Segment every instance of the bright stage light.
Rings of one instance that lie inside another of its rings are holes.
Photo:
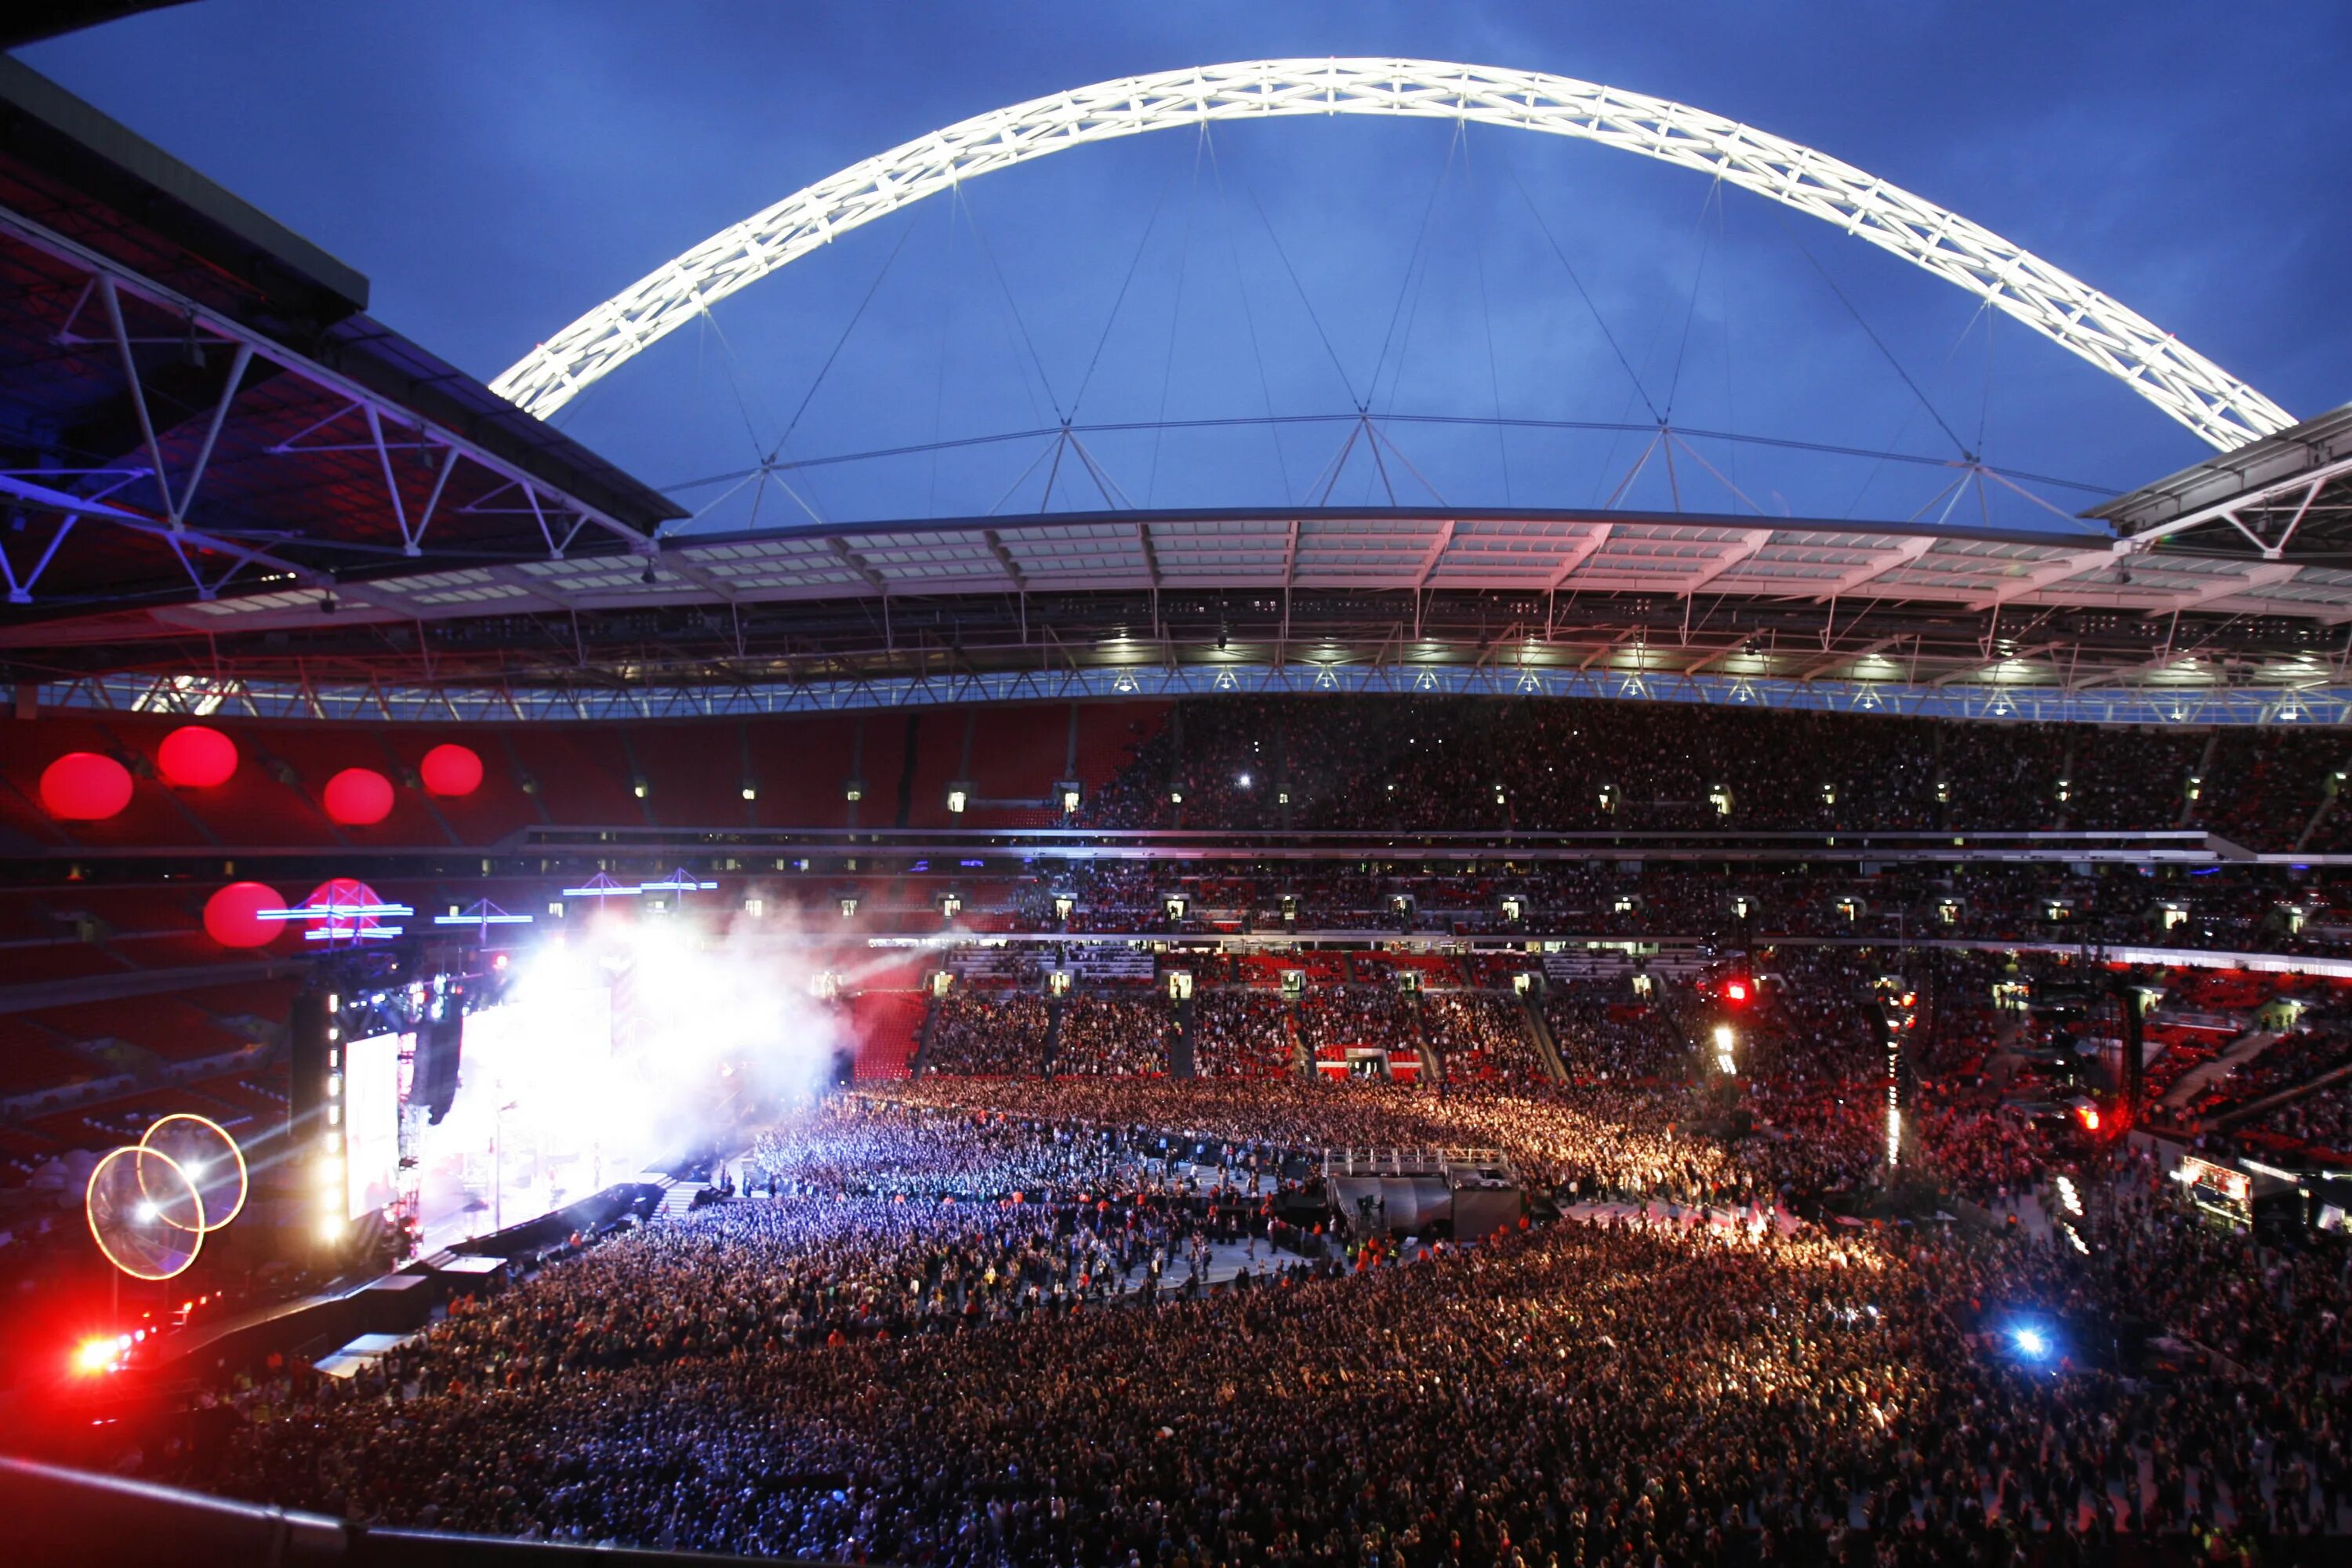
[[[2042,1360],[2050,1353],[2050,1339],[2042,1330],[2031,1325],[2021,1325],[2011,1330],[2012,1343],[2021,1354],[2030,1360]]]
[[[83,1375],[93,1375],[109,1371],[120,1352],[114,1337],[102,1337],[86,1341],[76,1349],[72,1358],[75,1370]]]

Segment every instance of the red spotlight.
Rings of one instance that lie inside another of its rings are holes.
[[[107,1371],[119,1354],[117,1341],[110,1336],[86,1341],[76,1349],[72,1359],[74,1369],[82,1375],[94,1375]]]
[[[2095,1107],[2086,1105],[2079,1108],[2077,1113],[2082,1125],[2086,1131],[2096,1132],[2101,1126],[2101,1114]]]
[[[1748,981],[1744,978],[1734,977],[1726,983],[1725,994],[1727,1000],[1735,1004],[1744,1004],[1748,1000],[1749,989]]]

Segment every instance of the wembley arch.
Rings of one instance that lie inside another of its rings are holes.
[[[2295,422],[2282,407],[2109,296],[1971,221],[1826,154],[1705,111],[1654,97],[1545,73],[1408,59],[1260,60],[1187,68],[1094,84],[991,111],[913,140],[812,184],[704,241],[574,321],[494,380],[491,389],[535,416],[546,418],[599,379],[715,304],[844,233],[981,174],[1092,142],[1210,122],[1321,114],[1371,115],[1466,121],[1581,139],[1706,174],[1838,226],[1962,289],[2117,378],[2218,449],[2231,450]]]

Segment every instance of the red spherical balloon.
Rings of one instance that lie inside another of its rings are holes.
[[[351,768],[335,774],[326,786],[323,801],[329,817],[340,825],[354,826],[371,826],[381,822],[391,813],[394,799],[393,786],[384,774],[369,769]]]
[[[207,727],[192,725],[177,729],[165,738],[156,753],[159,769],[166,782],[183,788],[209,788],[224,783],[235,773],[239,756],[234,742],[223,732]]]
[[[115,816],[130,803],[133,784],[129,771],[117,760],[99,753],[78,752],[60,756],[43,772],[38,787],[44,806],[56,818],[71,821],[97,821]]]
[[[283,922],[258,919],[258,910],[287,908],[278,891],[257,882],[241,881],[223,886],[208,898],[202,914],[206,933],[225,947],[243,949],[265,946],[282,933]]]
[[[433,747],[422,759],[419,772],[425,790],[437,796],[461,796],[469,795],[480,784],[485,772],[479,754],[463,745],[446,743]]]

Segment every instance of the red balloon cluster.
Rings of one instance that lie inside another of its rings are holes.
[[[190,725],[175,730],[164,739],[157,752],[158,767],[166,782],[181,788],[211,788],[226,782],[234,774],[238,762],[238,751],[230,737],[209,727]]]
[[[426,792],[437,796],[453,797],[467,795],[479,786],[485,773],[480,756],[469,748],[453,743],[445,743],[434,747],[423,757],[419,773]]]
[[[66,821],[100,821],[116,816],[129,805],[134,789],[131,773],[117,760],[97,752],[75,752],[58,757],[44,771],[39,783],[40,799],[51,816]],[[205,725],[184,725],[168,733],[156,751],[157,770],[167,784],[184,789],[209,789],[226,783],[236,774],[240,760],[237,745],[227,734]],[[322,798],[328,817],[342,826],[368,826],[383,822],[391,813],[396,801],[392,782],[381,771],[354,767],[337,773],[326,784]],[[484,780],[484,765],[478,753],[465,745],[443,742],[425,752],[419,770],[424,788],[434,796],[448,798],[472,795]]]
[[[206,933],[225,947],[240,949],[262,947],[277,938],[284,928],[283,922],[260,920],[258,910],[286,908],[279,894],[264,884],[242,880],[221,887],[207,900],[202,915]]]
[[[392,784],[383,774],[372,769],[350,768],[335,774],[328,783],[322,797],[327,815],[337,824],[351,826],[367,826],[382,822],[391,812],[395,802]]]
[[[76,752],[59,756],[44,770],[37,786],[43,805],[52,816],[67,821],[100,821],[117,816],[131,801],[133,782],[128,770],[117,760],[96,752]]]

